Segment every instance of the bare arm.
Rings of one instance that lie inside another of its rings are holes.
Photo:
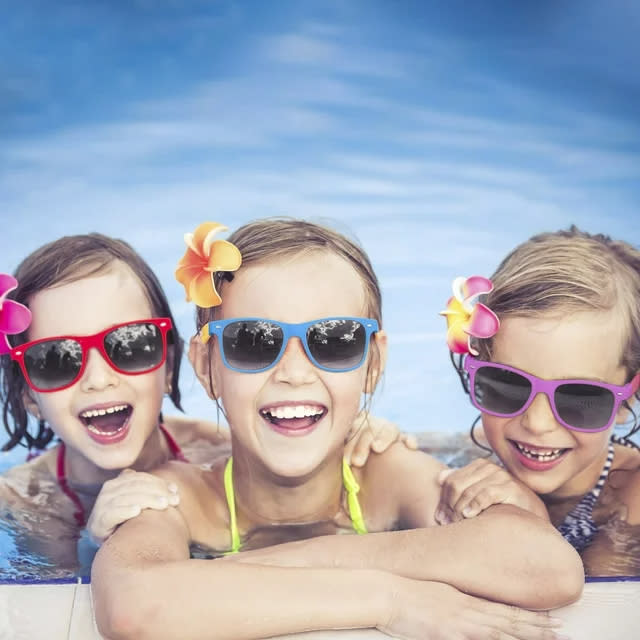
[[[439,582],[417,581],[377,571],[363,570],[287,568],[188,559],[186,524],[179,512],[173,509],[166,512],[147,512],[123,525],[100,550],[93,565],[92,582],[96,618],[101,635],[114,640],[122,639],[207,638],[242,640],[312,630],[376,627],[395,637],[410,638],[458,638],[465,640],[489,637],[502,637],[517,640],[552,640],[559,637],[553,630],[559,623],[548,616],[476,598]]]
[[[93,564],[92,579],[96,618],[100,632],[108,638],[215,638],[240,640],[314,629],[365,628],[385,624],[390,616],[391,582],[380,572],[319,569],[303,569],[245,565],[217,561],[189,559],[189,533],[184,519],[177,509],[162,512],[147,511],[121,526],[99,551]]]
[[[393,481],[383,477],[387,487],[392,483],[401,527],[408,530],[375,533],[364,536],[328,536],[282,545],[269,549],[248,552],[237,558],[241,562],[255,562],[293,566],[314,566],[381,570],[415,579],[445,582],[467,593],[532,609],[546,609],[562,606],[578,598],[582,590],[584,578],[582,564],[576,552],[549,523],[534,515],[511,505],[495,505],[477,517],[445,526],[433,526],[433,511],[438,501],[437,475],[443,466],[427,456],[397,446],[389,460]]]

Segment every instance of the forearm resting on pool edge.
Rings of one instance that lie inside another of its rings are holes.
[[[496,505],[477,517],[449,525],[369,534],[362,536],[325,536],[231,556],[224,560],[286,566],[306,566],[381,570],[416,579],[437,581],[447,583],[466,593],[534,610],[560,607],[579,599],[584,583],[584,571],[579,555],[549,523],[516,507],[505,505]]]

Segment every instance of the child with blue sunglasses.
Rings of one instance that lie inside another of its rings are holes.
[[[0,517],[22,527],[18,539],[31,553],[37,552],[53,562],[52,573],[78,570],[78,546],[85,566],[96,550],[82,531],[86,525],[94,542],[100,542],[119,524],[146,508],[163,509],[180,501],[175,487],[146,472],[170,459],[207,463],[229,451],[229,430],[207,421],[175,416],[162,417],[160,411],[165,393],[176,408],[181,410],[179,375],[183,345],[162,286],[148,264],[127,242],[96,233],[62,237],[37,249],[23,260],[13,276],[0,276],[0,392],[4,424],[9,437],[3,451],[22,444],[30,449],[32,461],[8,469],[0,478]],[[356,464],[361,464],[371,449],[382,450],[398,438],[397,428],[386,421],[372,421],[371,427],[358,417],[349,445]]]
[[[573,227],[567,231],[537,235],[513,250],[498,267],[466,326],[471,341],[455,339],[466,319],[459,312],[465,303],[463,294],[448,309],[450,347],[460,355],[454,361],[472,403],[481,412],[484,437],[501,464],[482,459],[442,476],[443,490],[436,518],[443,524],[476,516],[492,504],[514,504],[549,519],[581,554],[588,575],[640,575],[640,555],[636,541],[640,532],[640,449],[629,437],[639,429],[633,406],[640,384],[640,250],[603,235],[590,235]],[[631,414],[634,420],[629,434],[623,438],[613,436],[615,424],[625,422]]]
[[[558,606],[579,596],[583,575],[577,554],[547,522],[513,506],[496,506],[481,517],[445,528],[435,526],[434,513],[441,492],[436,479],[445,466],[425,453],[394,445],[382,454],[371,455],[363,469],[352,469],[344,460],[344,438],[364,396],[369,399],[384,370],[387,341],[382,325],[380,287],[367,256],[359,246],[331,229],[300,220],[270,219],[247,224],[224,241],[214,239],[221,225],[207,222],[185,237],[188,248],[175,274],[197,306],[197,335],[191,340],[189,356],[202,386],[227,417],[231,432],[232,456],[204,468],[169,463],[155,473],[180,487],[180,505],[163,511],[147,511],[120,526],[98,551],[91,576],[98,629],[109,638],[257,638],[308,630],[376,627],[397,637],[522,638],[556,638],[555,622],[547,616],[494,601],[536,609]]]

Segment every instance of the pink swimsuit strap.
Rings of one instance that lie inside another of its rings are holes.
[[[69,486],[66,478],[65,467],[66,448],[64,442],[61,442],[57,453],[56,472],[57,481],[59,486],[65,495],[72,501],[76,508],[74,512],[74,517],[78,526],[84,527],[86,523],[86,516],[84,507],[77,493]],[[181,449],[176,441],[162,423],[158,425],[168,445],[172,458],[184,462],[188,462]]]

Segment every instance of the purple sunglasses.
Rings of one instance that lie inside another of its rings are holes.
[[[544,393],[548,398],[553,414],[558,422],[568,429],[583,432],[597,432],[605,430],[611,426],[622,402],[630,397],[637,391],[640,384],[640,374],[636,375],[630,382],[623,386],[579,379],[544,380],[515,368],[498,363],[482,361],[468,355],[464,362],[464,369],[469,375],[469,386],[471,399],[474,406],[482,412],[499,417],[511,417],[524,413],[531,404],[538,393]]]

